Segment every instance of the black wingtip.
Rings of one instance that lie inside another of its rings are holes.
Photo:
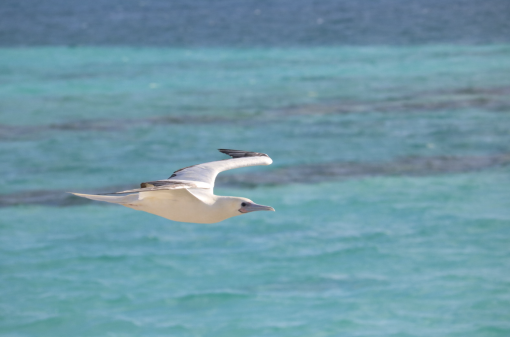
[[[234,158],[250,157],[263,156],[269,157],[267,154],[254,152],[245,151],[241,150],[223,149],[218,149],[220,152],[228,155]]]

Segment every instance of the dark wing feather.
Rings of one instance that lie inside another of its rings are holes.
[[[182,171],[187,169],[198,165],[198,164],[194,165],[193,165],[179,169],[174,172],[168,179],[170,179],[176,176],[178,172]]]
[[[253,157],[262,156],[268,157],[268,155],[263,153],[252,152],[240,150],[224,149],[219,149],[219,151],[232,157],[233,158]]]

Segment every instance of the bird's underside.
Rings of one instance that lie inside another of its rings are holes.
[[[92,195],[73,193],[78,196],[95,200],[119,204],[133,209],[148,212],[175,221],[201,223],[212,223],[221,221],[231,217],[254,211],[265,210],[275,210],[271,207],[259,205],[246,198],[218,196],[213,194],[214,183],[217,175],[223,171],[237,168],[260,165],[270,165],[272,161],[267,154],[237,150],[220,149],[219,151],[233,157],[230,159],[199,164],[177,170],[167,179],[146,182],[142,183],[140,188],[97,195]]]

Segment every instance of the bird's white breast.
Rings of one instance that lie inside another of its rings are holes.
[[[175,190],[169,190],[146,192],[139,192],[139,199],[135,202],[123,205],[133,209],[142,211],[157,215],[175,221],[197,223],[214,223],[224,220],[230,216],[222,212],[218,209],[214,203],[205,203],[197,198],[186,189],[179,189]]]

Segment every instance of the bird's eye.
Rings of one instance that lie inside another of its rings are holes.
[[[241,205],[243,207],[245,207],[247,205],[244,201]]]

